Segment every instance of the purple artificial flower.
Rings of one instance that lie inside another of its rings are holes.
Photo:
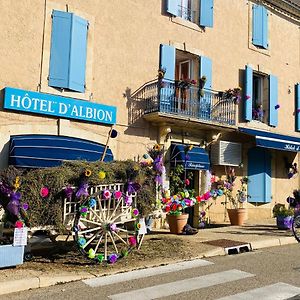
[[[28,203],[23,203],[22,206],[23,210],[26,211],[30,208],[29,207]]]
[[[113,263],[112,264],[116,262],[118,258],[118,255],[116,254],[113,254],[109,255],[108,259],[109,263]]]
[[[64,190],[65,195],[67,199],[71,199],[71,198],[73,194],[73,189],[69,184]]]
[[[125,204],[128,206],[131,206],[132,202],[132,197],[130,196],[126,196],[125,200]]]
[[[140,185],[140,184],[132,182],[128,182],[126,186],[125,190],[130,194],[134,193],[139,190],[141,186]]]
[[[201,211],[201,215],[203,218],[206,214],[206,212],[205,211]]]
[[[18,192],[12,192],[10,196],[10,200],[8,204],[7,205],[6,209],[13,215],[17,216],[19,214],[20,204],[21,194]]]
[[[162,185],[163,181],[162,183],[162,177],[160,175],[156,175],[155,178],[155,182],[159,184],[160,185]]]
[[[87,197],[89,195],[87,190],[88,188],[88,184],[86,183],[82,184],[80,184],[78,191],[76,193],[76,198],[80,198],[81,196],[85,196]]]
[[[113,224],[110,224],[110,230],[116,232],[117,230],[117,225],[115,223],[111,223]]]

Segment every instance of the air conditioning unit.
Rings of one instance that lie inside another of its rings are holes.
[[[236,166],[240,165],[242,161],[242,147],[241,143],[237,143],[233,142],[219,140],[219,141],[211,145],[211,163],[214,165],[219,165]]]

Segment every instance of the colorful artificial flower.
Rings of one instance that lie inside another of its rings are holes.
[[[106,175],[107,174],[103,171],[100,171],[98,174],[99,179],[101,180],[105,179]]]
[[[46,198],[49,194],[49,189],[45,186],[41,188],[40,193],[40,194],[42,198]]]
[[[94,198],[91,198],[88,202],[88,206],[91,208],[95,207],[97,202],[96,201]]]
[[[103,195],[104,199],[109,199],[111,196],[111,192],[107,189],[103,191]]]
[[[89,169],[86,169],[84,173],[84,174],[86,177],[90,177],[92,173],[93,172]]]
[[[85,238],[81,237],[78,239],[78,243],[80,247],[83,247],[86,243],[86,242]]]
[[[13,184],[15,190],[17,190],[20,186],[20,178],[18,175],[15,180],[14,186]]]
[[[160,151],[161,149],[160,145],[159,144],[155,144],[153,147],[154,150],[156,151]]]
[[[114,198],[118,200],[120,200],[120,199],[122,196],[122,192],[120,191],[115,191],[114,194]]]
[[[28,203],[23,203],[22,205],[22,209],[25,211],[26,211],[30,208],[29,207]]]
[[[135,247],[137,243],[137,241],[135,237],[133,236],[132,236],[128,238],[128,243],[129,241],[130,246]]]
[[[136,224],[136,229],[139,230],[141,229],[141,224],[139,223]]]
[[[113,223],[108,226],[110,226],[110,230],[114,232],[118,231],[117,230],[117,225],[114,223]]]
[[[108,261],[108,262],[112,264],[116,262],[118,259],[118,255],[116,254],[111,254],[110,256],[109,254]]]
[[[88,187],[88,184],[86,183],[81,183],[77,191],[75,196],[77,197],[75,198],[80,198],[81,196],[85,196],[85,197],[89,196],[88,189],[87,191]]]
[[[101,263],[104,259],[104,255],[102,254],[100,254],[96,256],[97,261]]]
[[[185,185],[188,186],[190,185],[190,180],[189,179],[185,179]]]
[[[150,158],[149,157],[149,154],[143,154],[143,158],[146,159]]]
[[[129,256],[128,255],[129,253],[127,249],[122,249],[121,254],[123,257]]]
[[[22,221],[18,220],[17,222],[16,220],[15,227],[16,228],[22,228],[24,225]]]
[[[86,217],[86,216],[88,212],[88,207],[84,206],[82,206],[82,208],[81,206],[79,211],[81,215],[81,216]]]
[[[137,217],[139,214],[138,208],[137,210],[136,208],[132,210],[132,215],[135,217]]]
[[[132,206],[131,205],[133,201],[131,196],[126,196],[125,200],[125,204],[128,206]]]
[[[95,257],[95,253],[94,249],[90,248],[88,252],[88,256],[90,259],[94,259]]]
[[[64,190],[65,195],[67,199],[71,199],[73,194],[73,189],[69,184]]]

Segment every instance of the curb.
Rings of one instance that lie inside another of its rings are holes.
[[[89,273],[88,274],[78,275],[65,275],[57,276],[53,277],[45,275],[23,279],[12,280],[8,281],[0,282],[0,295],[3,295],[17,292],[26,291],[26,290],[52,286],[60,283],[64,283],[86,279],[95,278],[96,276]]]
[[[0,295],[3,295],[17,292],[26,291],[26,290],[52,286],[57,284],[70,282],[93,278],[98,277],[102,277],[91,273],[83,273],[85,274],[66,275],[56,276],[44,275],[22,279],[13,280],[0,282]],[[251,249],[254,250],[270,247],[287,245],[290,244],[296,244],[298,243],[293,236],[289,237],[285,237],[255,241],[247,243],[251,245]],[[219,256],[223,256],[227,255],[224,248],[220,247],[216,247],[216,248],[206,252],[202,253],[197,257],[192,258],[187,260],[192,260],[202,258],[207,258]],[[160,266],[162,264],[157,264],[150,267]],[[187,261],[185,260],[181,260],[175,262]],[[128,272],[136,269],[132,269],[127,271]],[[115,272],[116,274],[121,272]]]

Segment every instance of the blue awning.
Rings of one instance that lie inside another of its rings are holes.
[[[11,136],[9,150],[9,164],[16,167],[29,168],[41,168],[59,166],[63,161],[78,160],[95,161],[101,159],[105,146],[101,144],[82,139],[64,136],[44,135],[19,135],[17,136]],[[108,147],[107,149],[104,161],[112,161],[114,156]]]
[[[262,147],[274,149],[287,151],[296,152],[300,151],[300,138],[284,135],[278,134],[262,131],[240,127],[239,130],[240,132],[254,136],[255,136],[256,140],[256,145]]]
[[[171,166],[175,166],[178,164],[184,164],[186,169],[197,170],[208,170],[210,166],[210,163],[208,153],[202,148],[197,146],[193,146],[193,147],[190,151],[186,151],[186,150],[189,145],[183,144],[178,144],[172,143],[171,146],[171,154],[170,156]]]

